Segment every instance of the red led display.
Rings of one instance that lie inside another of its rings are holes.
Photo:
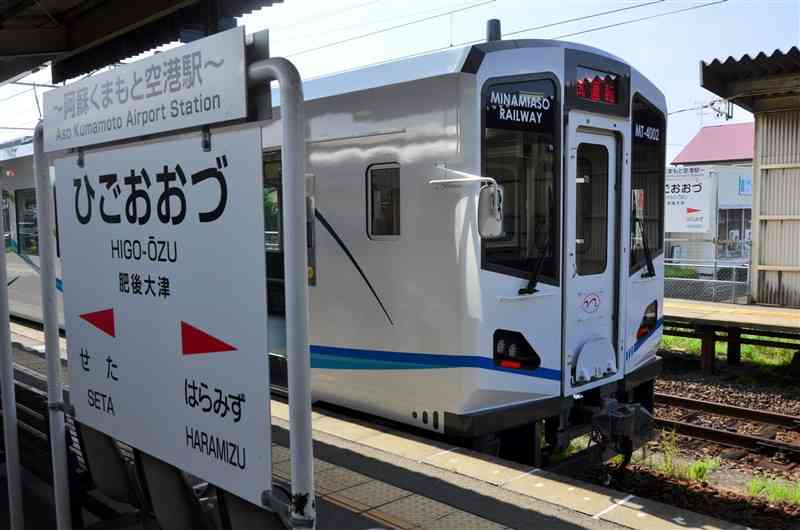
[[[593,70],[586,68],[579,68],[576,83],[575,93],[578,98],[594,102],[612,104],[617,104],[617,76],[604,72]]]

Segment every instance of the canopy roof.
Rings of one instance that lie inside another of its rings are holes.
[[[94,70],[170,42],[216,32],[224,23],[235,25],[233,18],[283,0],[0,0],[0,84],[36,69],[47,61],[53,61],[52,76],[55,83],[89,73]]]
[[[787,51],[775,50],[769,56],[762,51],[753,57],[747,54],[737,59],[731,56],[724,60],[715,59],[709,63],[701,62],[701,86],[723,98],[730,100],[747,110],[755,112],[793,108],[800,108],[800,49],[793,47]]]

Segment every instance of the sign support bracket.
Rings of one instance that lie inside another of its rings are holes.
[[[295,66],[285,58],[269,58],[249,64],[247,70],[248,85],[262,85],[269,93],[271,80],[278,81],[280,92],[282,138],[282,184],[284,192],[284,204],[283,211],[286,303],[288,383],[292,485],[289,519],[292,528],[315,528],[316,514],[313,478],[313,443],[311,423],[311,386],[308,329],[308,271],[305,175],[306,154],[304,100],[301,78]],[[306,499],[301,504],[294,499]]]
[[[50,433],[53,473],[53,492],[55,501],[56,521],[58,530],[72,529],[68,467],[61,367],[57,307],[55,260],[55,230],[53,200],[53,185],[50,178],[49,164],[44,149],[44,126],[41,120],[36,125],[34,136],[34,172],[36,180],[38,215],[40,230],[41,289],[47,370],[47,386]],[[79,161],[82,160],[82,150],[79,150]]]
[[[18,432],[17,415],[13,364],[14,360],[14,353],[11,343],[11,337],[9,313],[9,303],[6,258],[5,251],[0,254],[0,288],[3,292],[0,296],[0,359],[0,384],[2,392],[3,427],[10,524],[11,530],[23,530],[24,526],[23,499]],[[0,219],[0,226],[4,223]]]

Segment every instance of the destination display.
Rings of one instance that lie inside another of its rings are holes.
[[[578,67],[575,84],[575,94],[578,98],[589,101],[610,104],[618,104],[618,75],[584,67]]]
[[[520,82],[490,85],[484,93],[485,127],[490,128],[510,130],[553,132],[557,111],[554,82],[547,80],[537,80]]]
[[[247,117],[244,42],[244,27],[228,30],[50,91],[44,94],[44,134],[45,152],[89,145]]]
[[[271,464],[266,296],[260,128],[211,132],[211,151],[203,150],[200,131],[160,141],[87,151],[81,166],[75,154],[55,160],[68,355],[77,362],[70,372],[71,394],[77,420],[259,505],[262,492],[270,490]]]

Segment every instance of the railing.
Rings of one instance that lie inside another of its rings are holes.
[[[749,294],[750,278],[750,270],[749,265],[725,260],[701,261],[682,261],[667,259],[665,263],[665,297],[714,302],[747,303]]]

